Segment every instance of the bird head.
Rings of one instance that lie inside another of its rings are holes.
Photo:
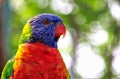
[[[20,39],[20,43],[21,43],[30,42],[28,43],[40,42],[52,47],[57,47],[57,42],[61,35],[65,36],[66,32],[66,29],[61,18],[53,14],[41,14],[37,16],[36,16],[29,20],[27,24],[24,26],[22,34]]]

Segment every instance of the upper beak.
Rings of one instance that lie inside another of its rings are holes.
[[[66,29],[64,25],[65,24],[57,24],[55,28],[55,38],[59,38],[62,34],[64,39],[65,36],[66,34]]]

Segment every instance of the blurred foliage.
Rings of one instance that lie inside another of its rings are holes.
[[[54,0],[9,0],[9,15],[10,21],[9,19],[8,34],[8,51],[10,57],[14,55],[17,50],[18,46],[19,36],[20,38],[21,31],[23,27],[30,18],[36,15],[43,13],[51,13],[59,15],[62,18],[66,25],[68,30],[71,32],[73,40],[73,48],[71,56],[74,57],[77,50],[75,50],[78,44],[82,42],[87,42],[96,49],[100,51],[99,52],[98,54],[102,56],[104,59],[106,66],[103,77],[100,78],[103,79],[111,79],[114,77],[116,77],[115,79],[117,79],[117,77],[112,71],[111,62],[112,64],[112,51],[114,47],[120,45],[120,26],[118,25],[116,20],[111,15],[107,0],[67,0],[63,1],[66,2],[70,4],[73,8],[71,12],[67,14],[65,14],[59,11],[54,10],[52,7],[52,1]],[[105,43],[101,45],[96,46],[91,44],[89,41],[88,36],[91,33],[93,33],[92,28],[94,28],[95,23],[96,24],[99,23],[106,32],[107,30],[108,36],[108,41]],[[76,63],[74,62],[70,69],[73,74],[73,78],[80,78],[80,75],[73,71],[73,65]],[[76,61],[76,59],[73,60]],[[56,6],[59,7],[61,6]]]

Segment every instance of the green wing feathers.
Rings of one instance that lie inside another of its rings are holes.
[[[68,74],[69,72],[68,79],[71,79],[69,71]]]
[[[10,77],[12,73],[13,69],[13,66],[14,60],[12,59],[8,61],[3,70],[2,73],[1,79],[10,79]]]

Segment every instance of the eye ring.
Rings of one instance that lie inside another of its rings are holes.
[[[43,22],[44,25],[47,25],[51,22],[47,19],[44,19]]]

